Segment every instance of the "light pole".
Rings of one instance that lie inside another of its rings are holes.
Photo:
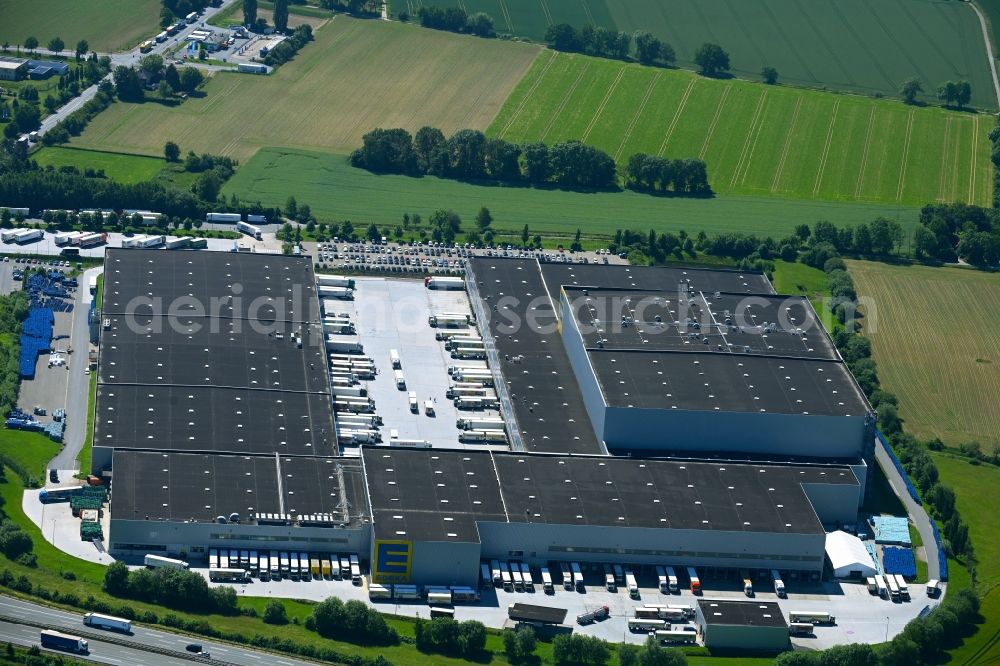
[[[889,624],[889,620],[890,620],[889,616],[886,616],[886,628],[885,641],[883,642],[888,642]]]

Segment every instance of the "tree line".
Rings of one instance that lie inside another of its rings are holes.
[[[588,24],[579,29],[565,23],[549,25],[544,37],[546,43],[553,49],[565,52],[573,52],[608,58],[623,60],[629,59],[632,53],[633,38],[635,43],[635,58],[643,64],[652,65],[659,64],[668,65],[675,62],[676,54],[672,46],[648,32],[639,31],[632,35],[628,33]]]
[[[307,24],[302,24],[294,29],[291,35],[270,50],[264,59],[264,63],[270,66],[275,67],[282,65],[290,60],[308,43],[313,39],[311,26]]]
[[[28,314],[29,304],[27,294],[22,291],[16,291],[8,295],[0,296],[0,330],[8,337],[6,342],[0,344],[0,413],[5,418],[17,403],[20,379],[19,370],[19,356],[20,350],[19,339],[22,323]]]
[[[413,136],[404,129],[376,129],[363,136],[363,146],[350,154],[351,165],[379,173],[399,173],[409,175],[432,175],[444,178],[475,181],[524,182],[541,185],[548,184],[591,189],[604,189],[616,186],[615,164],[612,158],[604,152],[575,141],[571,141],[548,146],[542,143],[531,143],[523,146],[495,138],[488,138],[478,130],[462,129],[447,139],[439,129],[424,126]]]
[[[438,653],[456,657],[462,657],[477,662],[479,657],[489,654],[485,652],[486,647],[487,633],[486,627],[480,622],[475,620],[459,622],[451,618],[440,617],[425,621],[418,617],[415,626],[415,646],[422,652]]]
[[[415,176],[429,175],[468,181],[489,181],[587,189],[618,189],[618,179],[615,161],[606,153],[576,140],[550,145],[538,142],[521,145],[496,138],[489,138],[477,130],[463,129],[446,138],[440,129],[424,126],[414,135],[403,129],[376,129],[364,135],[362,147],[351,153],[351,165],[377,173],[396,173]],[[697,160],[673,160],[641,154],[632,157],[624,170],[626,186],[637,190],[692,195],[705,195],[711,192],[704,162]]]
[[[489,14],[482,12],[468,13],[461,7],[442,7],[421,5],[417,11],[417,17],[422,27],[453,32],[471,34],[482,37],[494,37],[496,33],[494,27],[494,19]],[[401,20],[405,21],[409,18],[408,13],[404,12],[399,15]]]
[[[639,191],[707,196],[712,193],[708,178],[707,167],[704,161],[697,159],[672,159],[641,153],[637,153],[629,159],[624,169],[626,186]]]
[[[394,645],[400,642],[398,633],[386,623],[384,617],[373,608],[358,600],[343,601],[335,597],[331,597],[313,607],[312,613],[306,620],[305,627],[326,638],[342,640],[357,644],[376,645]]]
[[[125,563],[117,560],[106,570],[103,585],[104,591],[113,596],[138,600],[180,610],[217,613],[230,615],[238,613],[236,592],[232,587],[220,587],[210,588],[206,579],[196,572],[166,568],[129,570]]]
[[[958,203],[945,204],[927,204],[921,210],[919,220],[914,239],[914,254],[917,259],[945,262],[955,262],[960,259],[979,268],[994,267],[1000,264],[1000,210]],[[994,156],[1000,160],[1000,153],[994,151]]]

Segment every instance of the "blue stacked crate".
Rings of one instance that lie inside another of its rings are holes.
[[[19,370],[21,377],[29,379],[34,378],[37,360],[40,353],[50,351],[50,347],[54,318],[53,310],[51,308],[32,305],[27,316],[22,325],[22,333],[20,340]]]
[[[883,547],[882,558],[883,568],[886,573],[893,574],[900,574],[905,578],[912,578],[916,576],[916,565],[914,555],[912,550],[908,548],[892,547]]]

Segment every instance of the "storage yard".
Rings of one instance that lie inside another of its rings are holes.
[[[421,279],[356,277],[314,272],[310,258],[246,253],[165,252],[138,248],[107,249],[92,473],[111,482],[108,552],[137,565],[192,567],[218,585],[239,585],[247,595],[323,599],[330,595],[367,600],[410,615],[444,604],[458,619],[479,619],[498,628],[517,621],[509,604],[534,601],[569,617],[541,631],[578,631],[639,642],[652,630],[665,642],[782,647],[796,631],[808,645],[842,643],[851,635],[898,630],[918,612],[923,586],[911,585],[908,604],[881,576],[905,564],[898,522],[858,516],[872,459],[869,408],[804,299],[777,297],[764,275],[734,271],[558,263],[539,258],[464,258],[465,276],[430,275]],[[886,582],[886,624],[863,623],[864,603],[880,603],[875,577]],[[662,363],[678,386],[657,389],[656,363]],[[855,583],[823,578],[827,560]],[[688,610],[669,609],[678,594]],[[846,619],[825,626],[822,614]]]

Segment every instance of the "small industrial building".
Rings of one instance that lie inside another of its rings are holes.
[[[69,70],[69,65],[63,62],[46,60],[27,60],[28,77],[35,80],[44,80],[54,75],[59,76],[65,75]]]
[[[0,80],[15,81],[23,79],[27,76],[28,68],[28,61],[23,59],[0,56]]]
[[[705,646],[711,649],[724,649],[728,648],[745,650],[778,651],[786,649],[789,643],[788,625],[778,604],[774,602],[738,601],[699,599],[696,610],[696,621],[699,625]]]

